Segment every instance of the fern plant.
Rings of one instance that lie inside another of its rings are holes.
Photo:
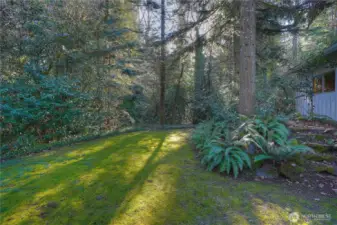
[[[209,122],[205,122],[199,125],[193,134],[192,139],[197,147],[200,151],[201,158],[201,163],[207,167],[207,170],[211,171],[216,168],[219,168],[220,173],[225,172],[229,175],[232,171],[236,178],[241,170],[242,171],[245,166],[251,168],[251,160],[245,150],[247,146],[244,139],[239,139],[232,133],[230,131],[226,123],[210,121]]]
[[[270,141],[274,142],[282,146],[287,139],[289,135],[289,131],[285,125],[277,120],[278,119],[274,118],[272,119],[263,120],[261,119],[255,119],[252,124],[253,124],[255,130],[259,133],[266,139]]]
[[[258,162],[270,159],[277,161],[282,161],[288,159],[293,155],[306,152],[311,151],[310,147],[303,145],[299,145],[296,139],[288,140],[289,135],[289,131],[285,125],[276,118],[266,119],[255,118],[255,119],[247,121],[243,126],[245,126],[240,130],[244,130],[244,135],[242,139],[247,143],[252,143],[262,152],[254,157],[254,162]]]
[[[258,162],[270,159],[277,161],[285,160],[296,154],[306,152],[312,150],[308,147],[303,145],[299,145],[295,139],[288,140],[289,132],[286,126],[276,118],[264,119],[257,118],[251,119],[247,118],[237,129],[233,130],[231,126],[223,122],[208,121],[200,124],[193,134],[192,139],[200,152],[201,158],[201,163],[207,167],[210,171],[218,168],[220,172],[233,173],[235,178],[244,167],[251,168],[251,160],[246,151],[251,144],[254,144],[258,150],[258,154],[254,158],[254,162]]]
[[[201,150],[205,149],[208,144],[213,140],[215,140],[220,139],[223,134],[226,133],[226,124],[221,122],[216,122],[213,120],[205,122],[204,122],[198,125],[194,132],[193,131],[192,139],[197,149]]]
[[[207,170],[211,171],[218,166],[221,173],[226,171],[227,175],[232,171],[236,179],[240,171],[242,171],[245,166],[251,168],[251,161],[247,153],[241,148],[237,146],[231,146],[223,147],[213,142],[208,148],[207,152],[204,155],[201,161],[203,164],[207,166]]]
[[[201,150],[204,149],[207,144],[208,143],[212,140],[218,137],[217,132],[214,128],[214,121],[206,121],[208,122],[204,122],[198,125],[194,132],[193,131],[192,139],[197,149]]]
[[[279,146],[271,143],[268,143],[267,148],[263,149],[260,149],[264,152],[254,157],[254,162],[265,161],[263,160],[271,159],[277,161],[281,161],[286,160],[293,156],[294,155],[311,151],[313,150],[309,147],[304,145],[299,145],[296,139],[287,140],[284,144]]]

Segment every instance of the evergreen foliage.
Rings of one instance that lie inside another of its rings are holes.
[[[85,127],[89,125],[89,121],[85,119],[87,113],[90,113],[88,102],[91,100],[89,96],[80,92],[78,82],[72,80],[68,77],[55,77],[43,75],[34,71],[34,74],[26,74],[17,79],[13,82],[4,82],[1,86],[0,90],[1,96],[1,141],[1,156],[8,157],[19,155],[19,151],[23,151],[23,155],[37,144],[59,140],[67,136],[82,133]],[[26,69],[29,71],[33,65],[28,65]]]

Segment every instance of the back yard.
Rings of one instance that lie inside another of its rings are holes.
[[[0,225],[88,225],[161,225],[276,224],[337,224],[337,0],[331,0],[121,0],[0,0]]]
[[[190,131],[159,131],[155,132],[137,132],[81,143],[32,156],[7,161],[2,164],[0,189],[1,203],[1,224],[57,224],[118,224],[122,225],[145,224],[201,224],[290,224],[289,213],[299,212],[300,219],[292,224],[337,224],[337,199],[321,195],[315,192],[299,191],[285,183],[277,184],[261,180],[247,180],[243,177],[236,179],[204,170],[189,143]],[[310,219],[310,215],[326,215],[325,220]]]

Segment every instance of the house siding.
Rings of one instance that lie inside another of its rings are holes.
[[[315,94],[313,98],[314,109],[314,113],[320,115],[327,116],[337,121],[337,90],[334,91],[336,92],[323,93]],[[296,107],[297,111],[303,115],[307,116],[310,112],[311,107],[310,104],[310,99],[302,93],[297,93],[296,96]],[[335,83],[336,90],[337,88],[337,67],[335,70],[335,74],[336,80],[335,78],[336,85]]]

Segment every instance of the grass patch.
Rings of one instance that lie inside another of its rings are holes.
[[[186,140],[188,133],[179,131],[158,131],[154,132],[137,132],[81,143],[29,157],[4,162],[1,166],[0,193],[1,212],[0,224],[96,224],[103,225],[107,224],[122,225],[144,224],[148,225],[157,224],[208,224],[212,225],[221,224],[289,224],[288,217],[289,212],[296,211],[303,214],[312,213],[327,213],[332,215],[332,224],[337,222],[335,209],[337,205],[337,199],[323,199],[319,202],[302,198],[275,185],[256,182],[240,181],[218,175],[204,170],[196,159]],[[314,223],[328,224],[326,221],[310,221]]]

